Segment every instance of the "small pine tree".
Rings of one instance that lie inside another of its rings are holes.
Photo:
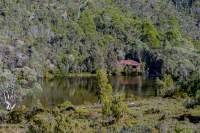
[[[112,96],[112,87],[108,82],[107,74],[105,70],[99,70],[97,73],[97,79],[100,91],[100,98],[101,102],[103,105],[102,109],[102,113],[107,116],[112,116],[117,120],[119,120],[122,116],[123,118],[124,113],[126,112],[127,108],[126,104],[123,101],[123,97],[121,96]]]
[[[98,70],[97,73],[97,78],[98,84],[100,91],[99,89],[100,95],[100,100],[103,105],[102,111],[104,115],[108,115],[107,116],[111,114],[111,110],[112,96],[112,87],[108,82],[107,74],[105,70]]]

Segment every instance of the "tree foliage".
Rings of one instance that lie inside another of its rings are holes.
[[[99,70],[97,73],[97,79],[100,91],[100,98],[103,105],[102,109],[102,113],[107,116],[112,116],[117,120],[118,120],[122,117],[123,117],[127,110],[127,106],[124,102],[123,96],[119,95],[113,95],[112,88],[112,87],[108,82],[108,78],[105,70]]]

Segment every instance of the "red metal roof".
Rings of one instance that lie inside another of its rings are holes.
[[[123,65],[130,65],[138,67],[140,64],[139,62],[132,60],[122,60],[118,62],[120,63],[118,64]]]

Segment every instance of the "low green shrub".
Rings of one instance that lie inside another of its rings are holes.
[[[167,96],[171,96],[175,93],[176,89],[175,88],[175,84],[173,80],[171,75],[164,75],[164,76],[163,80],[161,80],[157,78],[156,81],[157,87],[159,91],[159,95],[164,96],[164,97]]]
[[[63,103],[58,105],[58,108],[65,108],[69,106],[72,106],[72,103],[70,101],[67,101],[63,102]]]
[[[111,109],[113,117],[117,119],[115,120],[119,120],[122,116],[123,117],[126,112],[127,112],[128,108],[126,104],[124,102],[124,97],[120,95],[118,96],[114,96],[112,102]]]

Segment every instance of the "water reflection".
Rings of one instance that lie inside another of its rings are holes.
[[[40,101],[40,102],[43,106],[50,107],[60,104],[67,100],[71,102],[75,105],[79,105],[83,104],[94,103],[98,100],[96,95],[97,87],[97,82],[95,77],[86,77],[82,78],[74,77],[75,78],[70,78],[58,79],[50,81],[43,81],[42,84],[43,90],[42,94],[40,94],[39,93],[37,101],[36,99],[34,100],[30,98],[29,99],[26,103],[27,104],[32,105],[28,102]],[[153,80],[144,78],[144,77],[139,76],[133,77],[116,76],[112,76],[111,78],[110,76],[110,83],[111,83],[113,87],[113,91],[116,93],[120,92],[125,94],[127,99],[133,95],[142,96],[142,97],[147,96],[155,96],[156,92],[154,85],[155,84]]]
[[[110,81],[113,87],[115,92],[124,92],[126,94],[133,94],[139,96],[154,96],[156,95],[155,82],[153,79],[149,79],[141,76],[130,77],[122,76],[114,76],[116,77],[111,77],[111,79]]]
[[[43,105],[48,106],[52,106],[57,105],[57,104],[67,100],[72,102],[73,104],[78,105],[82,104],[93,103],[97,101],[97,98],[95,94],[96,90],[96,80],[95,80],[92,78],[64,78],[66,79],[61,79],[50,81],[44,81],[42,85],[45,91],[46,92],[42,94],[41,101]]]

